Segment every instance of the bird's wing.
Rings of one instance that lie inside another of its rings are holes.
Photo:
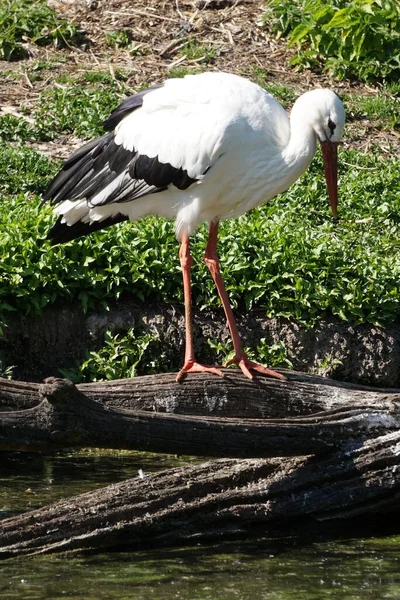
[[[182,85],[183,80],[169,80],[165,86],[147,90],[125,100],[112,114],[105,124],[106,129],[115,128],[108,133],[86,144],[67,160],[44,194],[44,201],[50,200],[53,205],[67,200],[71,201],[86,200],[89,208],[112,203],[121,203],[163,190],[170,186],[183,190],[196,182],[213,163],[220,147],[221,135],[218,131],[218,110],[213,113],[209,95],[195,85],[193,90],[188,84]]]

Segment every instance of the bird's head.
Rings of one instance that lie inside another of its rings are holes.
[[[345,121],[345,111],[342,103],[338,95],[330,89],[315,89],[304,94],[299,98],[297,102],[301,103],[301,111],[306,118],[307,122],[312,128],[316,137],[320,141],[322,151],[325,175],[330,203],[333,215],[337,219],[338,191],[337,187],[338,171],[337,150],[342,138]]]

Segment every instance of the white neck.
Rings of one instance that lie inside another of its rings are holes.
[[[307,118],[307,114],[305,114],[294,105],[290,118],[290,137],[289,142],[282,152],[282,156],[287,166],[287,174],[291,181],[289,185],[300,177],[307,169],[315,155],[317,138],[314,130]]]

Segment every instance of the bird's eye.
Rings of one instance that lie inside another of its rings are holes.
[[[329,117],[328,122],[328,128],[330,129],[331,135],[332,136],[333,136],[335,128],[336,128],[336,125]]]

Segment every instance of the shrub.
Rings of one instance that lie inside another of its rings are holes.
[[[296,45],[298,49],[297,54],[290,62],[297,67],[315,67],[321,65],[339,79],[346,77],[355,77],[365,81],[372,81],[382,79],[396,79],[400,74],[400,6],[398,0],[270,0],[263,19],[278,36],[288,36],[290,45]]]

